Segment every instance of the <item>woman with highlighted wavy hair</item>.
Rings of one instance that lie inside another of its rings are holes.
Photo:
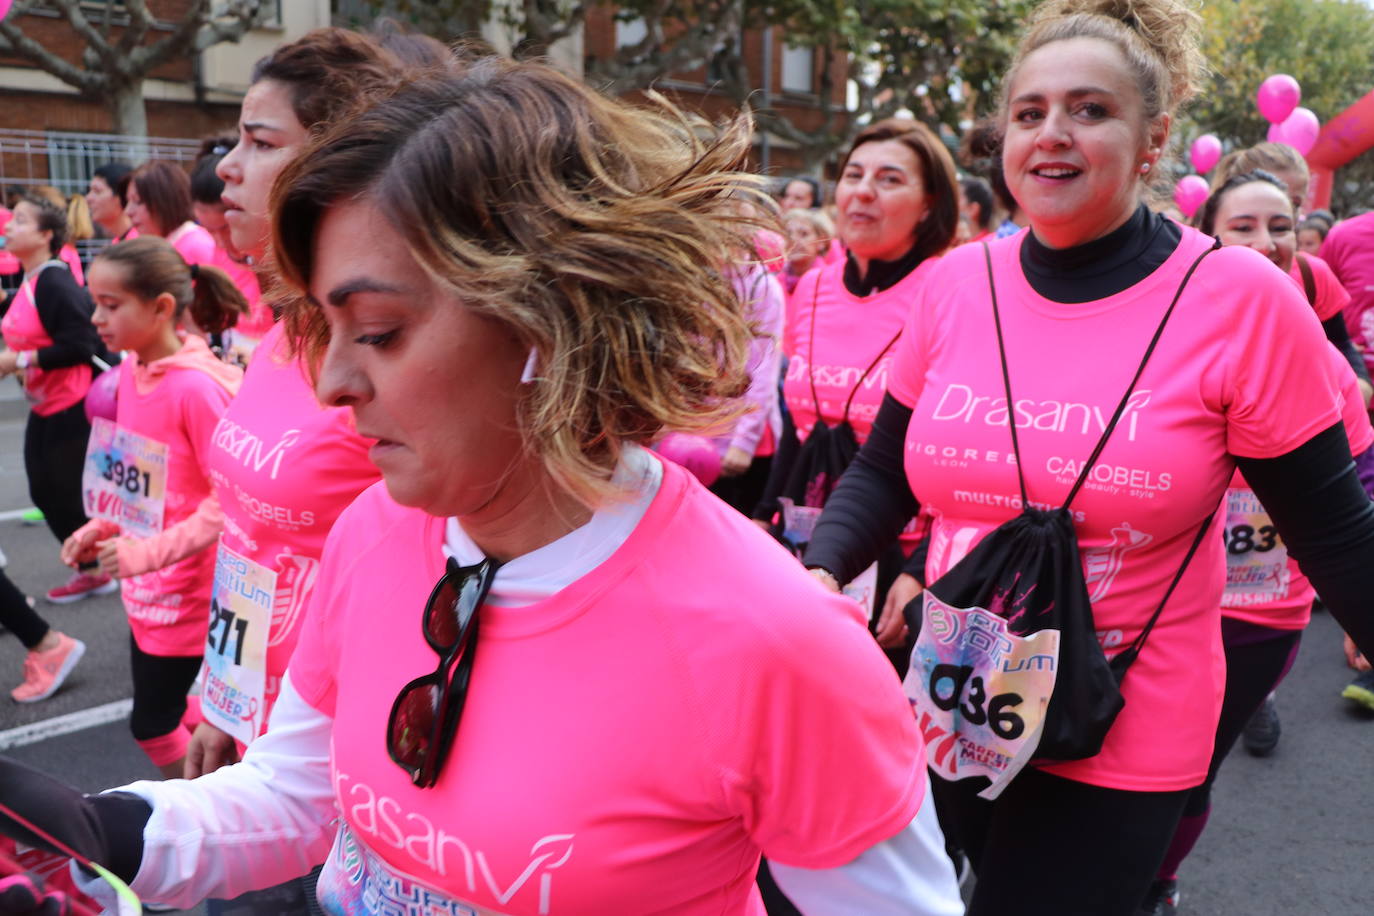
[[[672,108],[634,110],[542,65],[483,59],[461,74],[415,80],[320,137],[278,181],[273,251],[296,297],[286,316],[324,403],[350,409],[384,478],[342,514],[327,543],[310,611],[268,731],[238,763],[191,782],[143,783],[97,797],[64,796],[40,775],[8,763],[0,777],[0,802],[23,808],[17,786],[46,786],[43,823],[81,812],[105,832],[88,854],[119,868],[142,896],[176,904],[283,880],[324,861],[318,898],[331,913],[399,911],[421,898],[429,912],[761,914],[754,877],[761,852],[790,896],[811,912],[955,914],[963,911],[927,790],[924,749],[904,697],[851,602],[828,594],[765,534],[646,447],[666,430],[708,430],[738,410],[753,329],[721,265],[753,234],[736,203],[759,186],[744,173],[750,124],[741,118],[709,142]]]

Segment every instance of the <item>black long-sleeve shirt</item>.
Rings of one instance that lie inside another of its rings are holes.
[[[1336,617],[1364,653],[1374,651],[1374,507],[1361,486],[1342,425],[1336,424],[1284,455],[1268,459],[1237,458],[1238,467],[1273,519],[1289,551]],[[814,532],[805,557],[806,566],[825,569],[842,582],[850,581],[888,546],[919,508],[907,481],[903,465],[903,444],[913,411],[888,394],[884,400],[866,443],[831,495]],[[1147,276],[1168,258],[1182,238],[1175,225],[1141,208],[1126,225],[1107,236],[1076,249],[1050,250],[1029,235],[1020,258],[1028,281],[1039,294],[1059,302],[1086,302],[1120,292]],[[1108,269],[1088,254],[1095,254],[1116,266]]]

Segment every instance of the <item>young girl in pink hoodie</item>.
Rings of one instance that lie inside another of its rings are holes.
[[[245,299],[225,273],[207,265],[188,265],[167,240],[147,235],[108,249],[91,265],[89,280],[96,307],[92,320],[106,346],[132,353],[121,369],[116,422],[96,421],[88,450],[83,492],[92,520],[64,543],[63,560],[70,564],[97,559],[108,574],[124,579],[123,596],[132,632],[131,653],[134,693],[130,730],[147,755],[167,776],[180,776],[190,733],[200,716],[187,713],[187,694],[199,670],[207,631],[215,552],[210,550],[223,520],[205,469],[212,431],[240,384],[242,370],[219,361],[199,335],[178,333],[178,324],[188,310],[198,324],[247,309]]]

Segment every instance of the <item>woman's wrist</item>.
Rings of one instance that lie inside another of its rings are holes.
[[[841,591],[841,584],[836,576],[828,570],[822,567],[809,567],[808,570],[814,577],[829,589],[837,592]]]

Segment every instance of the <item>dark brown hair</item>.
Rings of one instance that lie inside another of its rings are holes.
[[[45,197],[33,196],[21,196],[16,203],[26,203],[32,206],[38,211],[36,223],[39,232],[51,232],[49,246],[51,256],[56,258],[67,241],[68,224],[66,211]]]
[[[860,147],[871,142],[896,141],[910,148],[918,159],[928,212],[917,225],[914,248],[920,251],[922,259],[937,254],[948,248],[955,236],[958,220],[958,204],[956,171],[950,152],[931,129],[921,122],[908,118],[888,118],[867,127],[856,136],[841,165],[842,173],[852,155]]]
[[[170,234],[183,224],[193,219],[189,177],[185,171],[169,162],[153,161],[140,166],[132,173],[130,180],[140,199],[158,225],[163,235]]]
[[[738,413],[752,329],[722,265],[747,245],[756,226],[738,217],[740,194],[761,204],[763,179],[738,173],[746,160],[751,123],[740,117],[712,142],[665,102],[653,112],[607,98],[547,66],[486,58],[458,73],[415,80],[322,135],[285,170],[274,189],[274,245],[283,279],[301,294],[287,302],[288,333],[316,361],[329,338],[319,307],[305,296],[314,268],[313,240],[332,202],[367,198],[404,239],[417,262],[439,288],[479,315],[498,321],[537,353],[537,379],[522,403],[523,434],[555,482],[590,505],[615,495],[609,480],[625,442],[648,443],[666,429],[701,429]]]
[[[1230,192],[1244,185],[1255,183],[1267,183],[1276,187],[1286,199],[1290,197],[1287,185],[1273,173],[1262,169],[1254,169],[1249,171],[1231,174],[1218,186],[1213,189],[1203,206],[1199,209],[1195,222],[1196,228],[1208,235],[1215,235],[1215,220],[1221,202]]]
[[[178,318],[187,308],[197,327],[208,334],[220,333],[234,325],[240,315],[248,312],[249,306],[245,297],[225,272],[209,265],[190,266],[167,240],[158,236],[144,235],[106,248],[96,260],[121,267],[123,272],[123,287],[141,301],[150,301],[165,293],[172,294]]]
[[[409,32],[385,20],[371,36],[340,28],[323,28],[310,31],[297,40],[279,47],[255,63],[250,82],[270,80],[284,84],[288,88],[294,114],[304,127],[311,129],[329,124],[366,100],[367,93],[394,87],[405,72],[416,69],[444,68],[457,65],[458,58],[437,40]]]

